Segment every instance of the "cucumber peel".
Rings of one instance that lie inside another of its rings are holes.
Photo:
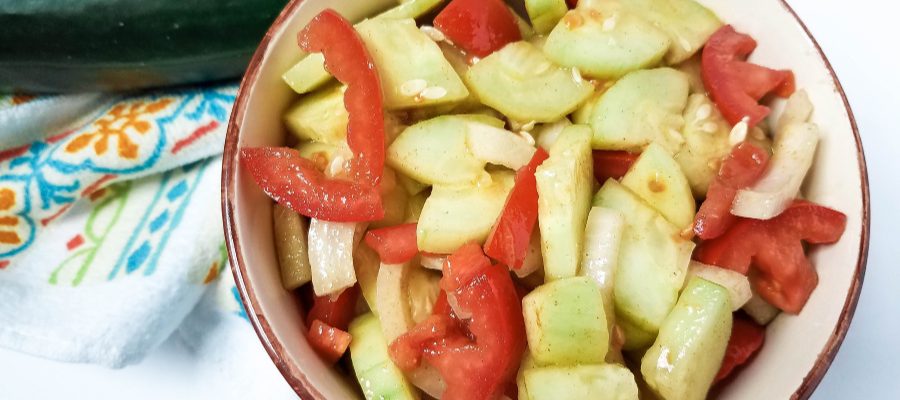
[[[641,372],[648,385],[663,399],[701,400],[705,398],[721,365],[731,335],[732,323],[732,309],[728,290],[718,285],[700,278],[693,278],[683,292],[677,304],[662,326],[656,341],[644,355],[641,362]]]
[[[656,65],[661,61],[669,47],[671,41],[664,33],[639,17],[620,7],[613,1],[598,2],[596,8],[579,8],[568,12],[548,36],[544,49],[548,57],[559,65],[578,68],[585,76],[598,79],[616,79],[630,72]]]
[[[467,73],[467,80],[482,103],[499,111],[512,120],[521,121],[554,122],[575,110],[593,92],[593,86],[570,69],[557,67],[536,47],[528,42],[520,41],[508,45],[472,66]]]
[[[626,331],[626,349],[631,350],[639,348],[651,341],[676,302],[684,281],[694,246],[693,242],[680,236],[680,229],[673,225],[637,195],[617,181],[609,179],[594,197],[594,206],[606,207],[621,212],[626,221],[619,252],[619,263],[615,279],[614,293],[618,323],[630,327],[631,335]]]
[[[684,124],[683,113],[688,98],[689,86],[688,79],[682,72],[669,68],[635,71],[620,79],[600,97],[597,104],[591,109],[590,122],[594,132],[592,144],[594,149],[639,151],[652,142],[656,142],[673,154],[679,150],[684,140],[679,132]]]

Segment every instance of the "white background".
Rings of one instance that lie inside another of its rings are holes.
[[[900,273],[898,269],[900,246],[896,241],[900,232],[900,125],[900,58],[897,54],[900,25],[896,17],[900,8],[891,0],[788,0],[816,37],[830,59],[851,101],[863,139],[870,173],[873,213],[871,249],[862,297],[847,338],[832,367],[812,399],[819,400],[844,399],[900,399]],[[228,393],[217,393],[217,382],[207,374],[202,379],[193,372],[191,356],[175,340],[166,343],[142,364],[121,370],[108,370],[101,367],[58,363],[0,350],[0,400],[65,399],[208,399],[233,398]]]

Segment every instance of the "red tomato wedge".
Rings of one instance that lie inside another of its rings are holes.
[[[742,316],[736,314],[733,321],[732,331],[723,361],[719,371],[715,378],[716,383],[728,377],[738,367],[746,363],[763,345],[765,338],[765,327],[757,324]]]
[[[453,0],[434,18],[434,26],[455,44],[471,55],[483,58],[500,49],[509,43],[518,41],[522,39],[516,20],[511,11],[502,0]]]
[[[595,150],[593,152],[594,174],[596,179],[601,185],[609,179],[621,179],[628,171],[640,155],[637,153],[632,153],[625,151],[617,151]]]
[[[409,223],[395,226],[371,230],[367,232],[364,240],[369,246],[379,254],[382,263],[389,264],[399,264],[404,263],[414,258],[418,254],[416,230],[417,223]]]
[[[382,176],[385,156],[385,131],[383,97],[380,78],[373,61],[361,38],[349,22],[333,10],[327,9],[316,16],[298,35],[298,42],[301,48],[308,52],[321,52],[325,59],[325,68],[338,80],[348,86],[344,94],[344,105],[348,112],[347,142],[354,155],[349,172],[358,181],[367,183],[371,186],[377,186]]]
[[[384,212],[378,190],[371,186],[347,180],[330,179],[317,169],[315,163],[302,157],[295,149],[264,147],[262,148],[242,148],[241,153],[241,163],[254,179],[259,187],[270,197],[280,204],[284,205],[303,215],[328,221],[345,222],[371,221],[383,218]]]
[[[826,244],[838,242],[846,226],[846,217],[843,213],[805,201],[798,200],[778,217],[765,221],[740,218],[722,235],[715,239],[702,242],[694,253],[694,258],[701,262],[734,270],[748,275],[755,292],[759,293],[766,301],[788,313],[796,314],[801,311],[818,281],[817,274],[806,256],[802,241],[814,244]]]
[[[310,345],[323,360],[329,364],[333,364],[337,362],[346,351],[351,341],[351,335],[343,330],[335,328],[318,320],[314,320],[307,335]]]
[[[440,284],[443,291],[454,296],[458,307],[473,316],[465,321],[457,320],[447,306],[436,306],[433,315],[393,342],[390,347],[391,357],[402,369],[409,370],[416,367],[423,360],[436,368],[448,385],[442,398],[450,400],[499,398],[507,389],[509,384],[514,381],[525,346],[525,332],[520,300],[507,269],[490,263],[477,244],[471,243],[464,246],[451,255],[444,267],[444,275]]]
[[[324,220],[342,222],[371,221],[381,219],[384,213],[377,187],[383,171],[385,142],[382,92],[380,80],[371,58],[362,41],[349,22],[332,10],[325,10],[314,18],[298,35],[299,45],[306,51],[324,53],[326,67],[337,79],[347,85],[344,102],[349,114],[347,141],[354,156],[350,163],[350,180],[329,179],[310,161],[302,159],[297,151],[281,148],[244,148],[241,153],[241,162],[265,193],[278,202],[303,215]]]
[[[354,317],[357,301],[360,294],[360,288],[355,285],[344,290],[337,297],[327,296],[315,297],[312,306],[309,311],[306,318],[307,325],[311,326],[314,321],[319,320],[325,324],[345,331]]]
[[[538,195],[535,176],[536,168],[542,164],[549,156],[545,150],[538,148],[531,160],[528,164],[518,170],[513,188],[508,197],[503,210],[487,239],[484,248],[485,253],[512,269],[520,269],[527,254],[529,243],[538,215]]]
[[[711,97],[724,117],[733,125],[745,117],[749,117],[749,127],[755,126],[770,113],[770,109],[759,104],[760,100],[770,92],[779,96],[786,97],[794,92],[795,86],[793,73],[787,70],[781,71],[771,69],[747,62],[747,58],[755,49],[757,45],[756,41],[748,35],[736,32],[732,26],[726,25],[721,28],[709,39],[703,51],[701,72],[704,83]]]
[[[701,239],[707,240],[715,238],[723,234],[734,221],[736,217],[731,214],[731,208],[738,191],[751,186],[760,178],[765,171],[769,158],[768,152],[748,142],[743,142],[731,150],[730,154],[725,159],[716,177],[710,185],[705,200],[702,204],[695,218],[694,231]]]
[[[577,6],[578,0],[566,0],[566,2],[569,8],[572,9],[573,9]]]

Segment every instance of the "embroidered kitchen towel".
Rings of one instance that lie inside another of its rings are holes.
[[[227,259],[223,245],[219,195],[220,158],[227,120],[236,92],[236,85],[227,85],[125,95],[76,95],[45,97],[0,96],[0,346],[58,360],[121,367],[138,361],[176,330],[224,270]],[[232,310],[222,310],[239,319],[239,303],[232,299]]]

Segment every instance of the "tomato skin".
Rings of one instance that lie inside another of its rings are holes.
[[[316,352],[327,364],[331,365],[336,363],[346,351],[351,341],[351,335],[347,332],[343,330],[335,328],[316,319],[311,324],[307,337],[311,346]]]
[[[355,315],[356,304],[360,294],[360,290],[357,284],[344,290],[337,297],[325,296],[321,296],[315,297],[312,306],[307,314],[306,321],[308,326],[311,326],[314,321],[318,320],[325,324],[342,330],[346,330]]]
[[[594,173],[595,177],[601,185],[609,179],[621,179],[636,161],[640,155],[639,153],[633,153],[625,151],[617,151],[593,150]]]
[[[370,247],[378,253],[383,264],[400,264],[411,260],[418,254],[416,230],[418,224],[414,223],[409,223],[395,226],[371,230],[367,232],[364,240]]]
[[[757,353],[764,343],[766,330],[764,326],[759,325],[745,317],[739,314],[735,314],[732,327],[732,331],[723,361],[719,371],[715,378],[714,382],[718,382],[726,378],[732,374],[736,368],[744,364],[756,353]]]
[[[298,35],[298,45],[307,52],[321,52],[325,59],[325,68],[338,80],[348,86],[344,94],[344,104],[349,114],[347,133],[348,146],[354,154],[350,169],[352,175],[358,181],[367,183],[371,186],[377,186],[382,176],[385,156],[385,136],[383,94],[377,69],[367,49],[356,31],[350,23],[334,10],[326,9],[316,16]]]
[[[471,243],[464,246],[448,258],[440,284],[443,292],[454,296],[459,307],[472,315],[471,319],[462,322],[454,317],[448,305],[437,304],[431,317],[394,341],[390,347],[391,357],[404,371],[414,368],[423,360],[436,368],[447,383],[447,389],[442,398],[450,400],[475,399],[495,399],[502,395],[515,378],[525,346],[525,332],[520,300],[507,269],[490,263],[477,244]]]
[[[278,203],[286,206],[303,215],[328,221],[345,222],[371,221],[383,218],[384,214],[379,193],[376,188],[346,180],[330,179],[317,169],[312,161],[302,158],[296,150],[288,148],[261,147],[263,148],[243,148],[240,155],[241,163],[264,192]]]
[[[732,204],[739,190],[752,186],[764,173],[768,163],[769,155],[766,151],[748,142],[743,142],[734,148],[724,161],[716,177],[710,185],[705,200],[702,204],[695,218],[694,231],[699,238],[706,240],[716,238],[725,232],[733,223],[735,218],[731,213]]]
[[[542,164],[550,155],[544,150],[539,147],[529,163],[517,171],[514,186],[508,197],[503,210],[487,239],[484,248],[486,254],[512,269],[520,269],[526,257],[530,240],[538,215],[538,195],[535,176],[536,168]]]
[[[500,49],[509,43],[522,40],[515,18],[510,10],[502,0],[453,0],[434,18],[434,26],[446,36],[455,44],[471,55],[483,58]]]
[[[721,237],[701,243],[694,252],[694,258],[701,262],[726,268],[748,275],[754,290],[769,303],[788,313],[796,314],[801,311],[818,282],[817,274],[805,254],[802,241],[817,244],[835,243],[840,239],[846,226],[846,216],[837,211],[805,201],[798,200],[777,217],[767,221],[739,218]]]
[[[757,45],[756,41],[750,36],[736,32],[730,24],[719,29],[709,40],[703,50],[701,74],[705,85],[712,99],[727,121],[733,125],[741,121],[745,116],[749,118],[749,127],[755,126],[770,113],[770,109],[759,104],[759,100],[771,92],[782,97],[786,97],[794,92],[794,74],[789,70],[779,71],[746,62],[747,57],[753,52]]]
[[[349,114],[347,142],[354,156],[349,163],[350,180],[329,179],[310,161],[302,159],[295,150],[282,148],[244,148],[241,152],[241,161],[267,195],[282,204],[305,216],[336,222],[350,222],[371,221],[383,218],[384,212],[378,190],[383,171],[385,147],[383,98],[380,79],[373,62],[361,39],[350,23],[330,8],[316,16],[298,35],[298,44],[306,51],[324,53],[326,69],[347,86],[343,101]]]

